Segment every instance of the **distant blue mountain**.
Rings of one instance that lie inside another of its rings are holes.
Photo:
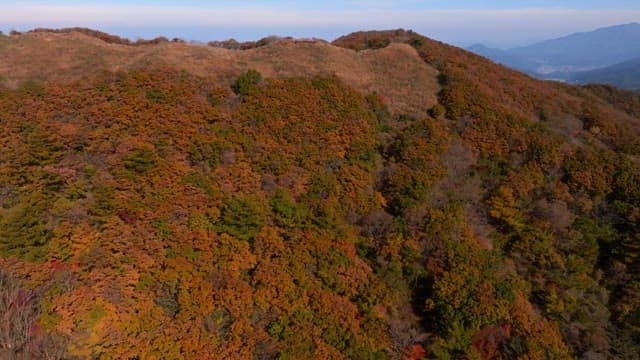
[[[569,80],[573,82],[584,84],[591,83],[598,83],[614,85],[618,87],[633,90],[640,91],[640,58],[635,59],[611,66],[595,70],[585,72],[575,73],[570,76]]]
[[[531,74],[543,78],[566,79],[573,79],[576,72],[590,71],[603,68],[635,59],[640,58],[640,24],[636,23],[626,24],[602,28],[589,32],[577,33],[563,37],[538,43],[532,45],[505,50],[495,49],[478,44],[467,49],[499,63]]]
[[[510,52],[511,51],[492,48],[488,47],[482,44],[476,44],[466,48],[470,51],[490,59],[497,63],[517,69],[526,72],[531,72],[535,67],[535,63],[528,60]]]

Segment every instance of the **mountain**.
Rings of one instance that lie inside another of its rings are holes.
[[[626,24],[602,28],[589,32],[577,33],[563,37],[534,44],[502,51],[490,50],[480,48],[478,54],[485,56],[499,63],[518,69],[536,73],[541,77],[551,73],[556,73],[556,77],[562,73],[586,71],[609,66],[629,60],[640,57],[640,24],[636,23]],[[478,47],[469,49],[476,52]]]
[[[528,61],[527,59],[511,53],[510,51],[487,47],[487,46],[480,44],[475,44],[467,48],[467,50],[490,59],[499,64],[503,64],[522,71],[528,73],[535,69],[536,65],[533,61]]]
[[[408,44],[395,44],[375,52],[354,53],[319,40],[305,40],[283,39],[268,46],[260,46],[241,51],[234,51],[219,47],[188,44],[183,42],[155,41],[140,41],[135,44],[108,34],[92,31],[59,31],[42,30],[0,38],[0,75],[7,86],[14,87],[28,79],[69,83],[99,72],[113,72],[150,67],[171,67],[204,77],[212,77],[215,82],[228,85],[243,70],[253,68],[270,77],[313,76],[326,76],[335,75],[361,92],[376,92],[391,99],[394,109],[406,113],[416,114],[437,101],[436,93],[439,86],[434,78],[437,71],[423,62]],[[394,68],[387,64],[392,61],[399,66]],[[323,56],[329,61],[322,61]],[[24,62],[25,57],[31,60]]]
[[[0,358],[15,359],[312,359],[500,359],[637,358],[640,324],[640,96],[605,85],[578,86],[538,80],[461,49],[401,29],[352,33],[330,43],[311,39],[283,39],[240,45],[232,41],[212,42],[210,46],[158,39],[136,43],[86,28],[0,35]]]
[[[640,58],[607,67],[590,71],[576,73],[571,76],[570,80],[581,84],[592,83],[611,84],[625,89],[636,90],[640,90]]]

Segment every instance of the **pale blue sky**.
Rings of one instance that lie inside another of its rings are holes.
[[[605,26],[640,21],[640,0],[566,0],[562,1],[536,0],[507,1],[503,0],[342,0],[289,1],[284,0],[250,1],[154,0],[126,1],[122,0],[12,1],[0,1],[0,30],[24,30],[36,27],[56,27],[83,26],[102,30],[132,38],[162,35],[202,41],[234,37],[240,40],[256,39],[272,34],[305,37],[315,36],[330,40],[340,35],[357,30],[403,28],[411,29],[436,39],[461,45],[479,42],[505,47],[519,45],[580,31],[586,31]]]

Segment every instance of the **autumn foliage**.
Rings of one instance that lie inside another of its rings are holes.
[[[0,355],[10,358],[191,359],[519,359],[634,358],[640,334],[640,184],[638,103],[633,95],[598,87],[580,88],[534,80],[457,49],[406,31],[358,33],[337,40],[334,44],[356,50],[377,49],[397,41],[412,45],[424,61],[439,71],[438,105],[425,106],[421,115],[392,112],[390,101],[379,94],[357,92],[336,75],[271,77],[250,69],[226,84],[167,66],[94,74],[74,83],[28,81],[16,88],[0,87],[0,309]]]

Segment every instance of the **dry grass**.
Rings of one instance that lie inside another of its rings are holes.
[[[13,87],[28,79],[51,81],[73,81],[101,70],[116,71],[156,65],[168,65],[202,76],[212,77],[218,81],[229,85],[240,72],[249,68],[258,69],[265,77],[335,75],[362,93],[377,92],[387,99],[392,111],[417,115],[434,105],[439,87],[437,81],[437,71],[423,62],[412,47],[402,44],[393,44],[383,49],[358,52],[334,46],[322,41],[313,42],[281,41],[270,45],[243,51],[230,50],[200,45],[167,42],[153,45],[131,46],[110,43],[76,32],[64,33],[37,32],[0,38],[0,76],[4,78],[5,85]]]

